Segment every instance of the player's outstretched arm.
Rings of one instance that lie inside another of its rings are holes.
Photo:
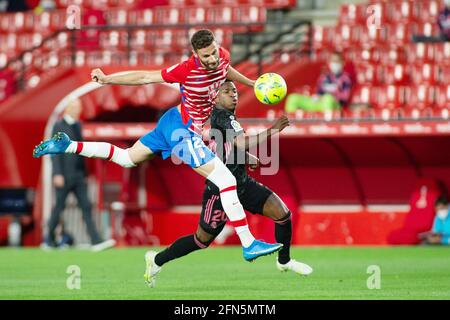
[[[289,120],[287,116],[283,115],[275,121],[271,127],[267,129],[256,135],[249,136],[245,134],[238,135],[235,139],[235,144],[239,149],[243,149],[248,150],[253,147],[267,140],[271,136],[280,132],[289,125]]]
[[[242,84],[249,86],[249,87],[253,87],[255,83],[255,80],[252,80],[243,75],[238,71],[231,66],[229,66],[228,71],[227,79],[234,81],[236,81]]]
[[[97,82],[101,84],[106,84],[129,85],[141,85],[155,83],[160,83],[165,82],[161,75],[161,70],[149,71],[126,71],[111,75],[105,75],[101,69],[94,69],[91,73],[91,77],[92,81]]]

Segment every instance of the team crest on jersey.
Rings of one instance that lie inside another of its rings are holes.
[[[235,132],[239,132],[243,130],[243,129],[239,123],[240,122],[235,121],[237,120],[232,120],[231,122],[231,126],[232,126]]]
[[[235,117],[232,115],[231,114],[229,118],[232,120],[235,120]]]

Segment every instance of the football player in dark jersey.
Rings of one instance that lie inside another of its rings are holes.
[[[249,148],[265,141],[272,135],[281,131],[289,125],[288,117],[283,116],[276,120],[270,128],[257,135],[252,136],[246,135],[243,129],[237,120],[235,114],[238,98],[237,89],[232,81],[226,81],[220,88],[211,117],[210,146],[216,154],[226,165],[235,177],[237,182],[238,197],[245,210],[271,218],[275,224],[275,237],[277,242],[283,244],[283,248],[279,251],[276,266],[281,272],[290,270],[301,275],[308,275],[313,271],[311,267],[295,260],[290,258],[290,247],[292,232],[291,213],[284,203],[274,192],[251,177],[247,175],[246,162],[241,159],[250,157],[258,159],[248,153]],[[227,220],[221,203],[219,189],[207,180],[203,196],[202,209],[199,225],[196,233],[179,238],[171,246],[155,255],[155,263],[160,267],[170,261],[181,257],[197,250],[206,248],[210,245],[223,229]]]

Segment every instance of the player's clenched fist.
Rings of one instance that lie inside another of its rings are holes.
[[[107,78],[105,74],[103,73],[101,69],[98,68],[91,71],[91,77],[92,81],[97,82],[101,84],[106,84],[107,82]]]
[[[276,130],[281,131],[288,126],[290,125],[289,120],[286,115],[282,115],[281,117],[276,120],[273,124],[271,128]]]

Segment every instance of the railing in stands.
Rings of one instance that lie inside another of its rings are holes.
[[[248,49],[245,55],[239,61],[234,62],[237,64],[250,59],[256,56],[258,63],[258,74],[262,74],[262,65],[265,56],[273,56],[274,52],[293,53],[299,58],[302,57],[311,57],[313,48],[312,41],[312,37],[313,31],[312,22],[307,20],[294,21],[296,22],[282,21],[276,23],[277,29],[283,31],[277,32],[264,32],[264,37],[263,41],[259,41],[262,38],[252,37],[249,34],[243,35],[246,46]],[[257,45],[257,49],[251,50],[250,49],[253,45]]]
[[[120,61],[120,65],[132,65],[133,54],[134,50],[133,45],[136,36],[135,32],[140,31],[183,30],[184,34],[184,39],[188,43],[181,50],[175,51],[168,48],[159,53],[169,58],[170,62],[175,63],[181,60],[174,61],[174,57],[179,58],[184,55],[189,56],[191,51],[189,43],[189,39],[190,31],[199,26],[190,24],[178,24],[170,25],[155,24],[146,26],[138,25],[111,25],[91,26],[73,30],[66,29],[53,32],[50,36],[44,38],[40,44],[22,52],[16,57],[8,61],[4,68],[0,69],[0,72],[10,70],[14,72],[16,84],[19,91],[24,90],[27,86],[26,80],[27,72],[34,67],[30,60],[40,56],[40,50],[53,54],[62,55],[67,59],[60,61],[54,66],[36,73],[35,75],[39,75],[43,74],[51,69],[62,66],[67,67],[73,67],[77,66],[77,51],[84,51],[88,52],[108,50],[112,52]],[[201,28],[209,28],[214,31],[222,29],[226,38],[226,32],[234,33],[234,30],[245,33],[254,33],[255,30],[264,30],[265,23],[226,23],[202,24]],[[125,32],[125,45],[121,47],[105,49],[100,42],[102,33],[114,31],[121,32]],[[151,51],[158,51],[158,44],[155,42],[154,47],[144,46],[139,49],[142,54],[150,56],[154,53]],[[82,40],[90,40],[84,36],[89,32],[97,32],[94,43],[89,43],[83,44]],[[61,47],[57,47],[61,38],[65,39]],[[62,65],[60,62],[66,62]]]

